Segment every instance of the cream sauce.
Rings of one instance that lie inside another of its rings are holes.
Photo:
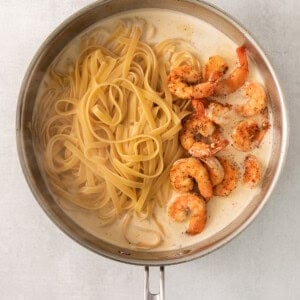
[[[114,28],[120,19],[136,17],[146,19],[148,29],[143,38],[149,43],[156,43],[169,38],[182,38],[187,40],[196,48],[203,63],[211,56],[217,54],[225,58],[231,68],[235,68],[236,58],[235,50],[238,46],[222,33],[207,23],[191,16],[169,10],[149,9],[144,9],[125,12],[100,21],[92,27],[100,26],[106,28]],[[260,191],[260,186],[252,190],[242,186],[240,182],[238,186],[228,197],[213,197],[207,205],[208,215],[207,225],[201,234],[194,236],[188,236],[185,232],[187,227],[187,223],[176,223],[170,220],[167,214],[167,205],[163,208],[157,208],[156,213],[158,220],[163,224],[165,232],[164,241],[159,247],[150,251],[155,251],[179,249],[199,242],[214,235],[231,223],[245,208]],[[92,234],[101,239],[125,248],[131,248],[121,232],[121,220],[117,220],[112,224],[105,226],[101,226],[99,219],[93,213],[82,210],[66,203],[59,202],[69,216],[81,226]],[[272,130],[269,130],[260,147],[251,152],[258,157],[262,164],[265,170],[268,164],[271,154],[272,136]],[[241,166],[244,159],[247,154],[236,150],[230,145],[219,155],[231,157]],[[153,234],[138,230],[132,227],[128,233],[131,239],[145,241],[150,240],[154,238]],[[78,55],[78,42],[79,38],[75,38],[68,47],[66,56],[70,57]],[[255,79],[263,84],[262,76],[257,72],[254,63],[250,61],[250,72],[247,80]],[[231,104],[240,103],[241,95],[239,91],[227,97],[225,101]],[[144,228],[155,227],[154,223],[146,220],[141,221],[136,219],[133,223]],[[174,192],[171,200],[177,196]],[[64,61],[62,68],[66,66]],[[242,170],[240,170],[240,178],[242,174]],[[233,120],[236,124],[237,119]]]

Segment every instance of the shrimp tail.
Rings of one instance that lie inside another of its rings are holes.
[[[200,117],[204,115],[205,111],[204,105],[202,101],[200,100],[202,99],[192,99],[192,101],[191,102],[194,109],[197,117]]]
[[[236,48],[236,51],[238,58],[239,65],[227,78],[220,80],[218,84],[215,89],[214,94],[217,96],[225,96],[229,94],[234,92],[244,84],[247,78],[248,74],[248,62],[247,57],[246,50],[244,46],[243,46]]]

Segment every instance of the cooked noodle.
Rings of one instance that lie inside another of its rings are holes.
[[[136,247],[152,248],[160,244],[163,236],[163,229],[154,216],[154,210],[157,205],[163,206],[169,198],[170,188],[168,179],[170,167],[183,153],[178,141],[178,133],[181,128],[181,119],[189,113],[187,109],[188,101],[174,100],[168,90],[166,77],[171,65],[190,64],[200,67],[199,61],[188,44],[181,40],[167,40],[155,45],[150,45],[144,42],[142,36],[146,24],[141,21],[122,21],[112,33],[100,28],[93,29],[80,38],[80,53],[76,58],[68,57],[63,59],[64,53],[59,56],[49,68],[35,114],[35,127],[38,144],[38,150],[42,155],[43,167],[47,175],[52,190],[59,199],[67,200],[82,208],[96,211],[99,217],[108,223],[120,216],[125,216],[124,231],[130,225],[132,216],[151,219],[155,225],[153,231],[157,238],[153,244],[135,243]]]

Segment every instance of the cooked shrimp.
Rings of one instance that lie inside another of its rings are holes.
[[[258,160],[256,156],[252,155],[247,155],[244,161],[244,166],[243,183],[252,189],[253,188],[258,184],[261,178],[261,164]]]
[[[219,56],[211,56],[208,61],[205,65],[203,69],[203,77],[204,81],[208,81],[212,76],[218,76],[220,77],[225,74],[228,69],[228,66],[224,60]]]
[[[207,118],[204,116],[196,117],[198,116],[192,116],[186,121],[180,134],[180,141],[183,147],[187,150],[189,150],[197,140],[197,137],[202,137],[200,136],[207,137],[211,135],[212,135],[215,130],[215,126],[212,121],[211,121]]]
[[[211,102],[205,110],[205,113],[208,118],[215,123],[221,126],[223,126],[229,122],[231,115],[231,105],[227,104],[223,104],[216,102]]]
[[[244,117],[250,117],[258,114],[262,112],[266,107],[267,103],[267,99],[265,91],[262,85],[258,83],[254,82],[249,82],[243,87],[243,91],[244,95],[248,98],[248,100],[245,104],[236,106],[236,112],[240,115]]]
[[[232,135],[233,142],[233,146],[237,149],[241,151],[246,152],[250,151],[259,146],[270,126],[268,122],[264,121],[261,127],[259,126],[257,122],[251,119],[243,121],[241,121],[234,129]]]
[[[246,80],[248,73],[248,63],[246,51],[245,47],[241,47],[237,48],[236,51],[238,58],[239,62],[239,66],[234,70],[232,72],[229,76],[219,81],[214,90],[214,94],[217,96],[222,95],[227,95],[234,92],[244,84]]]
[[[202,160],[205,164],[208,170],[211,182],[213,186],[220,184],[223,181],[225,173],[222,165],[219,161],[215,156],[213,156],[209,157],[201,158],[201,162]]]
[[[213,193],[217,196],[227,196],[236,188],[238,181],[239,177],[239,173],[237,168],[233,163],[226,159],[223,159],[219,158],[224,170],[224,178],[222,182],[214,187]]]
[[[203,142],[198,142],[194,143],[192,147],[189,149],[189,153],[194,157],[200,158],[204,158],[209,157],[214,155],[225,148],[228,144],[228,141],[224,139],[216,143],[207,144]]]
[[[222,135],[220,131],[220,129],[216,129],[213,133],[213,134],[207,137],[206,141],[198,141],[193,144],[189,149],[189,153],[193,156],[198,158],[209,157],[214,155],[218,152],[224,149],[230,143],[226,139],[222,137]]]
[[[177,160],[173,165],[170,172],[170,180],[173,187],[176,191],[183,192],[187,192],[192,190],[194,186],[194,178],[197,183],[200,194],[205,198],[208,199],[212,196],[212,185],[209,176],[208,172],[201,162],[195,158],[191,157]]]
[[[183,65],[185,66],[180,66],[176,68],[171,71],[168,77],[168,87],[171,93],[176,96],[183,99],[204,98],[209,96],[213,94],[215,86],[216,86],[216,82],[219,77],[212,75],[210,80],[206,82],[201,82],[201,72],[197,71],[194,66],[187,65]]]
[[[189,217],[190,219],[189,225],[186,233],[190,235],[194,235],[200,233],[204,229],[206,222],[207,217],[206,214],[206,204],[204,200],[200,197],[193,194],[187,193],[189,194],[180,195],[169,207],[168,211],[170,216],[173,220],[177,222],[181,222],[186,221]]]

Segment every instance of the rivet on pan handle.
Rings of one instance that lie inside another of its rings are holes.
[[[152,294],[149,289],[149,266],[145,266],[145,277],[144,296],[144,300],[165,300],[165,296],[164,277],[164,266],[160,266],[160,281],[159,290],[160,290],[158,294]]]

